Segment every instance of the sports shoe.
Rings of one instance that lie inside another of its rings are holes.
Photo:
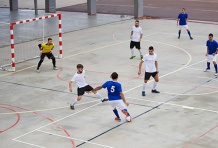
[[[58,68],[57,67],[53,67],[53,70],[58,70]]]
[[[143,59],[143,55],[140,55],[141,59]]]
[[[191,38],[190,36],[190,40],[193,40],[192,36]]]
[[[178,36],[178,39],[180,39],[180,36]]]
[[[218,73],[215,73],[215,76],[218,76]]]
[[[104,102],[109,100],[105,98],[100,101]]]
[[[151,92],[154,93],[161,93],[155,89],[153,90],[152,88]]]
[[[142,91],[142,96],[146,96],[145,91]]]
[[[117,117],[115,117],[115,120],[119,122],[121,121],[121,119]]]
[[[207,68],[203,71],[206,72],[210,70],[210,68]]]
[[[74,107],[74,105],[70,105],[70,109],[72,110],[76,109]]]
[[[38,73],[40,73],[40,70],[38,69],[35,71]]]
[[[132,59],[136,57],[137,56],[133,55],[129,58]]]

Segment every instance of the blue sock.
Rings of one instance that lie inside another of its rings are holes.
[[[217,74],[217,64],[214,64],[215,71]]]
[[[210,69],[210,62],[207,62],[207,69]]]
[[[129,117],[130,115],[127,110],[128,109],[124,109],[125,113],[126,112]]]
[[[191,37],[191,34],[189,30],[188,33],[189,37]]]
[[[114,109],[113,111],[116,116],[116,117],[120,119],[117,109]]]
[[[179,30],[178,35],[179,33],[179,38],[181,34],[181,30]]]

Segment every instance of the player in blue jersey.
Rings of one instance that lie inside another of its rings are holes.
[[[216,64],[217,59],[218,47],[218,43],[214,40],[213,39],[213,35],[211,32],[209,35],[209,40],[206,42],[207,50],[206,54],[207,58],[207,67],[205,71],[205,72],[209,70],[210,70],[210,61],[212,60],[214,65],[215,71],[215,76],[216,76],[218,75],[217,66],[217,62]]]
[[[106,82],[101,86],[96,87],[94,90],[97,91],[103,88],[107,88],[108,94],[108,99],[113,109],[114,114],[116,115],[115,120],[120,121],[121,121],[120,116],[119,116],[117,108],[121,110],[124,115],[126,115],[126,118],[129,118],[129,116],[131,120],[130,121],[132,120],[130,115],[127,110],[127,106],[130,104],[127,102],[126,101],[124,95],[122,91],[122,87],[120,83],[118,81],[117,83],[118,75],[116,72],[113,72],[111,75],[112,81],[108,81]]]
[[[191,36],[191,34],[189,30],[189,28],[187,24],[188,19],[188,15],[185,11],[185,8],[183,8],[182,11],[183,12],[179,14],[177,20],[177,25],[178,27],[178,23],[179,21],[179,26],[178,39],[180,39],[181,31],[183,28],[186,29],[191,40],[193,39]]]

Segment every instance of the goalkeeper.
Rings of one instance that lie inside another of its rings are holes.
[[[58,68],[56,66],[56,60],[54,56],[51,51],[52,51],[54,47],[54,43],[52,42],[52,38],[48,38],[48,42],[47,43],[39,44],[38,45],[39,48],[41,52],[40,60],[38,64],[36,72],[37,70],[38,74],[40,71],[39,69],[41,65],[44,60],[45,56],[49,57],[48,58],[48,59],[52,59],[53,67],[54,70],[58,70]]]

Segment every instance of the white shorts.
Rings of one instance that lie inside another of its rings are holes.
[[[210,62],[211,60],[215,62],[217,61],[217,53],[216,55],[212,56],[214,55],[207,55],[207,62]]]
[[[124,104],[122,100],[116,100],[112,101],[109,101],[110,104],[113,109],[117,108],[121,110],[127,109],[126,105]]]
[[[179,25],[179,30],[186,29],[186,30],[189,29],[188,25]]]

